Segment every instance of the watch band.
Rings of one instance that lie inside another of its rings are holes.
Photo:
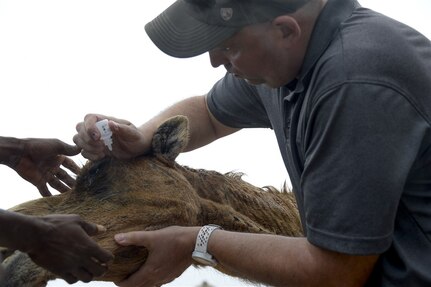
[[[211,225],[206,225],[204,226],[200,229],[196,239],[195,248],[193,253],[192,254],[192,258],[196,260],[201,263],[212,266],[216,266],[217,262],[212,255],[207,252],[208,242],[212,232],[218,229],[221,229],[221,227],[217,225],[209,224]]]

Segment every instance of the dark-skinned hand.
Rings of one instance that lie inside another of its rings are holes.
[[[8,164],[8,166],[15,170],[20,176],[37,187],[42,196],[50,196],[51,194],[48,188],[48,184],[61,193],[68,191],[73,187],[75,180],[63,167],[73,173],[78,174],[80,170],[79,166],[71,159],[67,157],[77,155],[81,150],[79,147],[67,144],[57,139],[23,139],[22,142],[23,145],[22,154]]]
[[[114,257],[111,253],[103,249],[90,237],[100,232],[105,230],[102,226],[86,222],[76,215],[51,215],[34,218],[39,221],[35,224],[36,228],[33,234],[25,238],[27,247],[22,251],[27,252],[33,261],[40,266],[52,272],[62,278],[70,284],[74,283],[78,281],[89,282],[95,277],[103,275],[107,269],[106,263]]]

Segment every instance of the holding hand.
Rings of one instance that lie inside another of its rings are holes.
[[[173,226],[167,228],[155,231],[140,231],[118,234],[115,236],[115,240],[121,245],[126,246],[131,245],[144,246],[148,249],[149,253],[147,260],[138,271],[131,275],[125,280],[116,284],[122,287],[148,287],[159,286],[172,281],[179,276],[191,265],[193,261],[191,256],[193,251],[196,237],[200,227],[181,227]]]
[[[56,274],[71,284],[79,280],[85,282],[89,282],[95,277],[103,275],[107,269],[106,263],[113,258],[112,254],[100,248],[94,240],[89,237],[97,234],[105,229],[101,226],[85,222],[78,215],[51,215],[38,218],[35,222],[36,229],[33,234],[25,238],[26,246],[22,251],[26,252],[36,264]]]
[[[89,114],[85,116],[84,121],[77,124],[76,129],[78,133],[74,136],[73,140],[78,147],[82,148],[82,155],[91,160],[98,160],[108,156],[110,156],[121,159],[128,159],[133,158],[144,153],[144,137],[141,131],[128,121],[96,114]],[[101,135],[95,123],[104,119],[109,119],[109,128],[111,129],[113,141],[112,150],[111,152],[101,139]]]

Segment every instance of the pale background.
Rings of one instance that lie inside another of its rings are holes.
[[[127,119],[139,125],[169,105],[186,97],[206,93],[215,81],[224,74],[224,68],[214,69],[210,66],[207,54],[191,59],[176,59],[165,55],[154,46],[144,31],[144,25],[174,1],[170,0],[145,1],[127,0],[68,0],[0,0],[0,98],[2,102],[0,113],[0,135],[19,137],[55,137],[71,144],[76,124],[88,113],[95,112]],[[271,185],[280,188],[288,178],[279,154],[274,135],[268,130],[247,130],[191,153],[180,155],[178,161],[191,167],[211,169],[223,172],[234,170],[246,173],[245,179],[258,186]],[[361,4],[393,17],[414,27],[430,38],[429,18],[431,14],[431,0],[361,0]],[[24,201],[40,197],[38,191],[7,167],[0,166],[1,189],[0,208],[6,209]],[[196,286],[205,280],[214,286],[248,286],[247,284],[216,273],[210,269],[198,270],[190,268],[179,278],[166,286]],[[73,286],[115,286],[111,283],[94,282],[89,284],[77,283]],[[62,279],[49,283],[51,287],[68,286]],[[81,164],[86,161],[78,155],[75,160]]]

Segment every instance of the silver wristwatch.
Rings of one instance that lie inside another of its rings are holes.
[[[213,256],[207,252],[208,242],[211,235],[214,230],[221,229],[221,227],[217,225],[209,224],[211,225],[206,225],[201,228],[197,236],[196,241],[195,248],[192,254],[192,258],[196,261],[204,265],[213,266],[213,267],[217,265],[217,262]]]

